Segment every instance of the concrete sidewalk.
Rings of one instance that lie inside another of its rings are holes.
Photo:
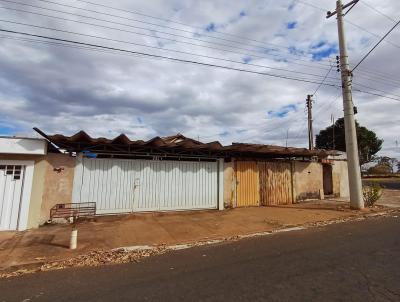
[[[349,209],[348,203],[331,201],[315,201],[295,205],[275,207],[260,207],[231,209],[223,211],[201,211],[187,212],[135,214],[118,216],[108,216],[98,217],[95,221],[78,223],[78,249],[73,251],[68,249],[69,238],[71,229],[71,225],[49,225],[23,232],[0,232],[0,272],[14,267],[68,258],[93,250],[109,250],[114,248],[141,245],[168,245],[190,243],[215,239],[221,239],[261,232],[271,231],[287,227],[303,225],[318,222],[355,217],[382,210],[377,208],[360,211],[353,211]]]

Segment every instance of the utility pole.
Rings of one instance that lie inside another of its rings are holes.
[[[354,0],[345,5],[342,4],[342,0],[338,0],[336,3],[336,12],[327,12],[327,19],[337,14],[337,21],[339,41],[341,73],[345,128],[345,137],[348,167],[348,171],[350,195],[350,205],[352,209],[363,209],[364,207],[362,192],[361,173],[360,171],[359,160],[357,138],[354,114],[354,108],[352,100],[352,92],[351,88],[352,74],[349,66],[343,19],[344,15],[343,10],[349,7],[351,9],[356,5],[359,0]]]
[[[331,114],[332,130],[332,150],[335,150],[335,118],[333,114]]]
[[[309,146],[309,150],[313,150],[314,149],[313,132],[313,128],[312,109],[312,98],[311,100],[312,95],[307,95],[306,106],[307,106],[308,116],[308,134]]]

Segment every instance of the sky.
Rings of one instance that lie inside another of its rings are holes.
[[[338,50],[336,18],[326,19],[326,10],[334,10],[334,0],[239,0],[235,1],[153,0],[143,1],[121,0],[51,0],[0,0],[0,29],[76,41],[125,50],[120,52],[57,41],[0,31],[0,135],[34,136],[33,127],[37,127],[50,134],[59,133],[71,135],[82,129],[92,136],[114,137],[123,132],[132,139],[147,139],[179,133],[206,142],[217,140],[224,144],[235,142],[259,143],[308,147],[305,102],[308,94],[313,94],[314,133],[330,125],[332,120],[343,116],[339,74],[336,70],[336,57]],[[380,154],[400,158],[400,51],[400,26],[355,70],[353,79],[354,89],[391,97],[395,100],[355,91],[352,99],[358,110],[356,117],[360,124],[376,132],[385,141]],[[396,0],[371,1],[362,0],[344,17],[350,64],[354,66],[393,25],[399,17],[400,2]],[[246,72],[142,55],[148,54],[250,71]],[[325,77],[324,84],[315,92]]]

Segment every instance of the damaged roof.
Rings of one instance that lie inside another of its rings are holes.
[[[316,156],[323,158],[333,154],[334,151],[318,150],[309,150],[305,148],[284,147],[271,145],[239,143],[233,143],[224,147],[219,141],[205,143],[186,137],[179,133],[173,136],[161,137],[157,136],[147,141],[139,140],[130,140],[124,133],[112,139],[102,137],[94,138],[90,136],[84,131],[80,131],[71,136],[67,136],[60,134],[49,135],[37,128],[33,129],[56,146],[69,152],[78,152],[89,151],[97,153],[117,154],[158,153],[180,155],[213,156],[216,157],[260,157],[277,158],[300,157],[311,157]]]

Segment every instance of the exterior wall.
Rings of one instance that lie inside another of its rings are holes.
[[[234,170],[233,165],[233,161],[229,162],[225,162],[224,165],[224,203],[225,207],[233,207],[235,204],[235,190],[236,188]]]
[[[321,198],[321,192],[323,192],[323,175],[322,164],[314,162],[293,161],[293,171],[294,193],[294,197],[295,201],[299,201],[307,199],[317,199]]]
[[[35,162],[34,167],[33,179],[30,200],[27,228],[33,228],[38,227],[39,223],[40,211],[44,186],[44,182],[47,162],[46,161],[46,156],[23,155],[7,154],[0,154],[0,159],[7,160],[22,160],[27,161],[31,160]]]
[[[343,160],[336,160],[333,162],[332,169],[333,185],[333,189],[334,195],[343,198],[348,198],[350,194],[349,193],[348,173],[347,166],[347,161]]]
[[[44,180],[44,188],[42,197],[42,201],[40,209],[40,215],[38,220],[38,224],[42,224],[50,218],[49,215],[50,209],[57,203],[72,203],[72,195],[74,174],[76,162],[76,157],[71,157],[65,154],[53,153],[49,153],[46,157],[46,164]]]
[[[36,228],[48,220],[50,208],[57,203],[70,203],[71,201],[73,176],[74,176],[75,158],[62,154],[50,153],[44,156],[9,154],[0,154],[0,159],[5,160],[22,160],[27,161],[31,160],[35,162],[34,167],[33,178],[29,209],[27,228]],[[64,167],[64,170],[57,172],[53,168]]]

